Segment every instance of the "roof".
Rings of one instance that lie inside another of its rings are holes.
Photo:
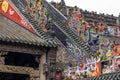
[[[120,44],[120,37],[116,37],[107,35],[102,35],[101,37],[105,38],[111,41],[115,41],[116,44]]]
[[[14,42],[20,43],[33,45],[42,46],[51,46],[52,44],[51,42],[51,44],[48,42],[47,42],[39,37],[39,36],[35,34],[24,28],[20,26],[14,22],[6,18],[1,15],[0,16],[0,39],[1,41]]]

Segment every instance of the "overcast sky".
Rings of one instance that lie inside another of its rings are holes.
[[[112,15],[111,14],[115,15],[113,16],[118,16],[120,12],[120,0],[64,0],[67,6],[74,6],[72,7],[77,6],[82,9],[85,10],[85,9],[89,11],[94,11],[98,13],[103,13]],[[46,0],[50,2],[52,1],[59,2],[62,0]]]

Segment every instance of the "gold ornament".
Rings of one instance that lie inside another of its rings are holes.
[[[5,14],[8,10],[9,5],[8,2],[6,0],[4,0],[2,4],[2,9],[4,12]]]

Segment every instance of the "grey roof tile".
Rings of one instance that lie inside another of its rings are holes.
[[[10,42],[14,42],[27,44],[41,46],[39,45],[43,46],[47,46],[51,47],[51,44],[47,43],[46,41],[42,39],[37,35],[22,27],[12,21],[11,21],[7,19],[1,15],[0,16],[0,40]]]

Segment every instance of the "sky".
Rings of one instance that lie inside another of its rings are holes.
[[[120,12],[120,0],[64,0],[67,6],[72,6],[72,7],[76,6],[84,10],[91,11],[89,12],[93,11],[98,13],[102,13],[112,15],[113,13],[114,16],[118,16]],[[59,2],[62,0],[46,0],[49,2],[53,1],[55,2]]]

